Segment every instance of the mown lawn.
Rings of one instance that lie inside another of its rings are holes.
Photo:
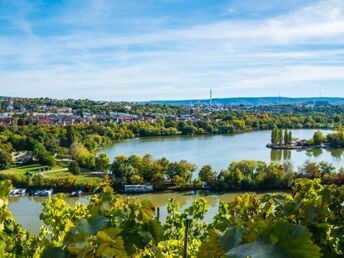
[[[42,173],[46,176],[51,177],[56,177],[61,178],[66,177],[72,175],[68,170],[64,164],[58,164],[57,166],[53,167],[48,170],[48,166],[43,166],[39,164],[30,164],[32,165],[16,166],[8,169],[2,170],[0,170],[0,174],[13,175],[17,175],[24,178],[27,171],[33,175],[40,173]],[[87,183],[91,183],[94,184],[102,182],[102,178],[95,176],[85,172],[80,175],[75,176],[77,182]]]
[[[2,170],[0,170],[0,174],[13,175],[18,175],[22,177],[24,177],[26,172],[28,172],[34,175],[44,171],[45,170],[49,169],[48,168],[47,166],[43,166],[39,164],[30,164],[32,165],[16,166],[8,169]],[[51,168],[53,169],[61,169],[61,167],[57,166],[55,167]]]
[[[102,182],[102,178],[92,175],[86,172],[84,172],[80,175],[76,175],[75,177],[77,182],[84,183],[98,183]],[[68,170],[58,170],[60,171],[55,171],[43,173],[47,176],[52,177],[57,177],[61,178],[66,177],[72,175]]]

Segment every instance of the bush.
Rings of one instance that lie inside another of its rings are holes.
[[[80,175],[81,173],[81,172],[78,162],[74,161],[72,161],[68,166],[69,171],[74,175]]]
[[[0,169],[4,169],[8,168],[12,163],[12,160],[11,155],[6,152],[2,150],[0,150]]]

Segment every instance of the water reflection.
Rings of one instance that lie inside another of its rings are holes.
[[[330,149],[329,151],[331,154],[331,156],[338,160],[341,160],[342,156],[344,152],[344,149]]]
[[[305,151],[307,156],[311,158],[314,157],[316,158],[317,157],[321,156],[323,153],[323,149],[310,149]]]
[[[234,200],[234,197],[241,193],[233,193],[219,194],[208,192],[201,191],[197,192],[192,191],[188,192],[171,192],[167,191],[165,192],[136,195],[128,195],[125,197],[132,198],[147,199],[152,201],[153,204],[158,207],[166,207],[170,199],[172,199],[179,203],[180,207],[189,206],[193,202],[197,200],[202,197],[206,199],[210,207],[217,207],[219,201],[230,201]]]
[[[9,199],[9,208],[13,215],[16,221],[20,224],[26,229],[30,230],[33,234],[38,234],[40,226],[44,223],[38,218],[42,210],[42,204],[46,199],[45,197],[29,196],[25,196],[21,197],[17,196],[10,196]],[[65,200],[70,206],[74,206],[77,202],[87,204],[89,201],[89,197],[74,198],[66,197]]]
[[[287,161],[291,160],[291,150],[284,150],[272,149],[270,155],[270,156],[272,162],[282,161]]]
[[[40,204],[44,202],[47,198],[48,197],[34,196],[10,196],[9,199],[11,205],[21,202],[22,202],[24,198],[27,201],[36,203]],[[88,204],[89,200],[89,197],[87,196],[81,197],[69,197],[66,195],[63,196],[66,198],[64,198],[68,205],[69,205],[72,207],[76,205],[78,203]]]
[[[272,149],[270,153],[270,158],[272,162],[289,161],[293,160],[292,159],[292,155],[298,155],[303,153],[309,158],[319,158],[323,156],[326,153],[331,154],[329,155],[339,161],[343,158],[344,149],[324,149],[318,148],[320,149],[316,149],[296,150],[286,150]]]

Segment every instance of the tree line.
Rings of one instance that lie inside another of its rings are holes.
[[[103,171],[105,176],[103,181],[110,182],[113,188],[118,191],[123,190],[125,184],[149,184],[153,185],[155,190],[178,189],[206,189],[223,192],[227,191],[254,190],[289,189],[293,181],[298,178],[306,178],[310,179],[319,178],[323,184],[333,184],[340,185],[344,184],[344,168],[337,170],[333,165],[327,162],[319,162],[319,163],[307,161],[296,170],[290,162],[268,164],[262,161],[248,160],[237,161],[231,162],[227,168],[216,172],[210,165],[205,165],[198,169],[195,164],[189,162],[184,160],[178,161],[171,161],[166,158],[154,159],[151,155],[147,154],[143,156],[136,155],[126,156],[120,155],[115,157],[114,161],[111,163],[109,158],[105,153],[101,153],[95,156],[91,154],[87,157],[83,155],[81,161],[76,157],[68,166],[69,170],[73,175],[61,178],[55,177],[44,177],[37,175],[22,177],[18,175],[7,175],[4,173],[0,174],[0,179],[10,179],[16,187],[38,188],[51,187],[58,191],[69,191],[77,189],[82,189],[90,193],[100,185],[99,181],[88,180],[81,183],[76,181],[75,176],[85,173],[81,165],[91,161],[98,171]],[[86,150],[78,150],[77,155],[82,155],[79,153]]]
[[[315,132],[312,139],[308,139],[305,143],[309,146],[312,146],[317,145],[315,146],[320,146],[324,144],[328,145],[329,147],[336,148],[344,148],[344,130],[342,126],[339,126],[335,131],[326,135],[322,134],[324,133],[320,131]]]
[[[140,184],[147,183],[152,184],[158,189],[167,184],[172,184],[181,188],[191,186],[196,186],[201,188],[205,186],[211,189],[219,191],[248,190],[288,189],[295,178],[320,178],[323,183],[340,185],[344,183],[344,169],[336,171],[335,167],[329,163],[325,162],[316,163],[308,161],[302,166],[296,170],[290,162],[280,163],[272,163],[268,164],[262,161],[248,160],[236,161],[229,164],[228,168],[217,172],[209,165],[202,166],[197,172],[195,165],[186,161],[172,162],[165,158],[155,160],[149,155],[142,156],[134,155],[128,157],[124,156],[117,156],[109,168],[112,173],[114,189],[118,189],[125,184]],[[194,172],[198,175],[193,176]]]
[[[286,146],[291,144],[293,140],[292,136],[292,132],[287,129],[287,128],[283,130],[282,128],[274,127],[271,132],[271,142],[273,145],[280,146],[284,145]]]

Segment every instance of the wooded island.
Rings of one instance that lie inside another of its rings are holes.
[[[324,135],[322,131],[316,131],[314,134],[312,139],[297,139],[292,137],[292,132],[287,129],[277,128],[279,127],[274,127],[271,133],[271,143],[267,144],[266,147],[274,149],[298,149],[321,148],[327,149],[334,148],[344,148],[344,129],[340,125],[335,132]]]

